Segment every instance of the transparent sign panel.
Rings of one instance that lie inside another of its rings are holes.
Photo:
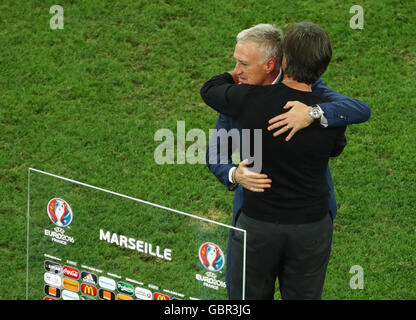
[[[245,231],[189,214],[130,197],[34,169],[29,169],[28,201],[27,276],[27,299],[58,299],[135,300],[202,299],[223,300],[228,299],[226,287],[227,251],[230,231],[238,234],[243,240],[245,249]],[[245,270],[245,257],[241,256],[241,269]],[[244,272],[241,285],[244,288]]]

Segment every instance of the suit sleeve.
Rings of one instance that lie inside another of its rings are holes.
[[[345,126],[343,127],[338,127],[337,129],[338,131],[337,138],[335,141],[333,148],[331,152],[330,157],[336,157],[340,155],[343,151],[345,147],[347,144],[347,140],[345,136],[346,127]]]
[[[235,166],[232,161],[231,157],[234,150],[232,150],[232,144],[229,140],[229,137],[225,135],[233,128],[231,118],[221,113],[218,118],[214,132],[219,133],[216,135],[212,135],[206,153],[206,163],[208,168],[228,190],[233,191],[237,185],[231,183],[228,176],[230,169]],[[222,136],[221,133],[225,133]]]
[[[371,112],[369,106],[365,103],[359,100],[347,97],[327,87],[325,83],[320,78],[312,87],[313,93],[321,97],[329,102],[319,104],[324,113],[325,118],[328,120],[328,127],[337,127],[366,122],[370,118]]]
[[[219,112],[232,117],[237,118],[241,111],[241,109],[247,89],[247,85],[236,85],[231,75],[227,72],[217,76],[215,76],[206,82],[201,88],[200,93],[203,100],[208,106]]]

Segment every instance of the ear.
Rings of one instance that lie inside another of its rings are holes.
[[[276,68],[277,64],[277,62],[275,58],[272,57],[270,58],[266,61],[266,72],[269,73],[273,72]]]
[[[282,68],[285,69],[286,69],[286,65],[287,63],[286,58],[283,54],[282,63]]]

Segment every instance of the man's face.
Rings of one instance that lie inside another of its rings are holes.
[[[236,61],[234,71],[239,78],[239,84],[244,84],[261,85],[265,84],[267,73],[267,60],[263,63],[260,62],[260,56],[261,54],[258,48],[258,44],[254,42],[246,42],[242,43],[238,42],[235,47],[234,53],[234,57]]]

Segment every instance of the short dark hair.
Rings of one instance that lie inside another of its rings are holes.
[[[282,45],[282,52],[286,60],[286,64],[285,73],[295,80],[303,83],[312,84],[318,80],[325,71],[332,57],[332,49],[328,33],[322,27],[310,22],[301,22],[293,25],[288,28]]]

